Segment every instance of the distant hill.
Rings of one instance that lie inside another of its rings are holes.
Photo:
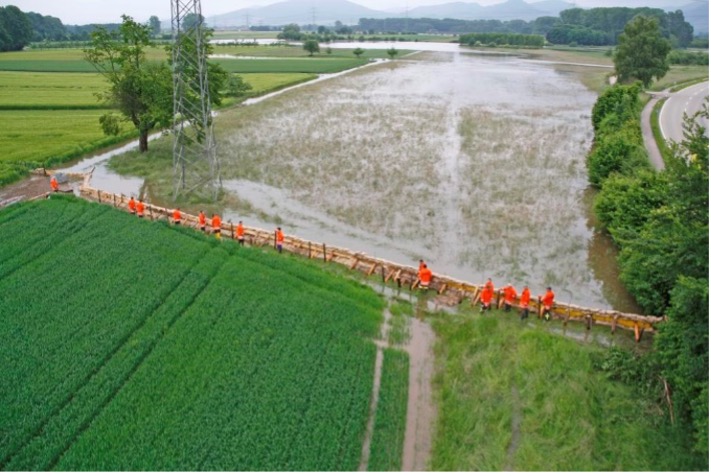
[[[709,33],[709,1],[698,1],[693,3],[687,4],[680,7],[668,7],[664,9],[669,11],[682,10],[685,20],[693,26],[695,35],[701,33]]]
[[[477,3],[467,2],[456,2],[430,6],[417,7],[406,12],[411,18],[435,18],[439,19],[450,18],[469,20],[499,20],[504,21],[518,19],[528,21],[544,16],[558,16],[559,12],[566,9],[576,7],[573,3],[566,2],[562,0],[547,0],[534,3],[527,3],[522,0],[509,0],[505,2],[489,6],[482,6]],[[400,15],[404,16],[405,12],[401,10]]]
[[[246,8],[220,15],[206,17],[206,22],[212,27],[220,28],[259,24],[272,25],[285,25],[291,23],[296,23],[300,25],[315,23],[321,25],[333,24],[337,21],[347,24],[357,24],[360,18],[384,18],[393,15],[385,12],[370,9],[347,0],[287,0],[262,7]]]

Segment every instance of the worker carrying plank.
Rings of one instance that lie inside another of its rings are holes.
[[[429,287],[432,277],[432,271],[428,268],[426,264],[422,263],[418,273],[419,281],[419,287],[425,289]]]

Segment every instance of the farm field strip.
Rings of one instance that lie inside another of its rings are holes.
[[[249,60],[245,59],[230,60],[226,59],[218,59],[213,62],[221,65],[226,71],[233,73],[335,73],[367,64],[368,61],[364,59],[332,58],[334,59],[311,58],[281,58],[277,59]]]
[[[91,377],[89,381],[74,394],[72,398],[10,462],[5,469],[11,471],[16,468],[44,471],[50,470],[62,454],[90,424],[92,421],[125,384],[162,337],[204,289],[228,256],[224,250],[213,248],[190,270],[183,280],[160,305],[158,309],[136,330],[101,369]]]
[[[260,249],[241,248],[230,242],[218,242],[189,229],[169,227],[163,222],[139,222],[135,217],[67,196],[54,196],[49,200],[21,204],[0,213],[0,233],[5,241],[25,241],[20,229],[41,228],[56,245],[0,282],[0,295],[8,296],[0,322],[0,338],[10,343],[0,351],[3,378],[14,391],[0,395],[0,429],[7,437],[0,456],[0,468],[7,470],[150,469],[356,470],[368,413],[376,348],[372,340],[378,333],[384,301],[364,285],[327,276],[318,266]],[[81,227],[61,242],[72,208]],[[45,220],[58,217],[53,227]]]
[[[106,89],[107,83],[99,74],[84,73],[6,72],[0,71],[0,109],[6,110],[15,109],[106,109],[97,100],[96,93],[102,92]]]
[[[347,315],[337,321],[338,327],[324,326],[323,319],[310,316],[328,316],[344,308],[311,291],[306,295],[291,291],[299,279],[280,274],[277,280],[265,273],[262,266],[231,259],[136,374],[132,385],[114,399],[102,416],[77,442],[59,463],[56,469],[98,467],[106,469],[172,469],[213,470],[223,468],[274,470],[278,468],[329,469],[354,466],[339,466],[341,448],[328,443],[328,447],[318,448],[304,435],[319,434],[319,442],[341,441],[343,433],[351,437],[357,465],[360,431],[357,418],[352,421],[353,428],[330,420],[355,397],[366,413],[370,382],[357,378],[360,373],[370,374],[375,347],[361,339],[348,339],[351,320],[364,321],[358,310],[348,307]],[[187,427],[196,433],[191,441],[183,441],[184,447],[151,448],[141,442],[154,441],[157,432],[177,432],[163,442],[181,440],[177,435]],[[167,413],[159,410],[162,401],[178,397],[189,400],[183,405],[188,413]],[[311,407],[312,386],[322,389],[319,400],[332,404]],[[254,300],[266,290],[279,288],[279,294],[271,299]],[[219,452],[221,441],[242,450],[235,454]],[[225,285],[240,281],[239,293],[224,293]],[[125,421],[130,408],[137,412],[135,421]],[[354,368],[346,363],[354,358],[362,362]],[[218,416],[223,425],[218,428],[211,420]],[[196,341],[196,334],[205,337]],[[207,424],[197,424],[207,418]]]
[[[99,209],[73,206],[92,218],[90,226],[84,225],[44,255],[40,261],[36,259],[0,282],[0,292],[4,297],[1,333],[6,344],[0,352],[4,381],[18,388],[14,393],[3,395],[0,411],[3,431],[10,435],[0,454],[0,461],[4,464],[9,456],[69,400],[72,396],[105,362],[123,339],[154,309],[187,271],[195,258],[189,254],[189,260],[177,259],[161,268],[160,272],[145,273],[145,266],[150,263],[143,253],[132,253],[132,248],[150,233],[150,227],[136,227],[123,218]],[[106,247],[115,237],[101,229],[113,229],[122,235],[122,241]],[[106,272],[118,264],[122,273]],[[181,244],[178,238],[172,248],[179,253]],[[32,221],[35,227],[44,228],[44,222]],[[28,381],[27,375],[43,376]],[[134,288],[132,292],[116,291]],[[36,289],[44,290],[38,297]],[[61,235],[62,231],[57,227],[55,232]],[[70,272],[80,268],[82,273]],[[21,237],[23,229],[16,229]],[[146,249],[148,253],[158,251]]]

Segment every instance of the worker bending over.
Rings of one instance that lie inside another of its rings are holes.
[[[504,299],[504,303],[505,311],[508,312],[510,311],[514,301],[517,296],[517,292],[510,282],[503,289]]]
[[[482,290],[481,293],[481,308],[480,312],[482,313],[491,309],[491,301],[493,297],[494,293],[493,282],[491,286],[488,285],[492,281],[489,280]]]
[[[428,268],[426,264],[422,263],[418,275],[420,282],[418,287],[426,289],[429,287],[432,277],[432,271]]]

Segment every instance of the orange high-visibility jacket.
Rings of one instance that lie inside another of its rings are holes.
[[[432,277],[432,272],[429,268],[425,267],[422,267],[419,272],[419,278],[422,285],[429,285],[430,282]]]
[[[481,294],[481,302],[488,305],[490,303],[493,296],[493,288],[488,286],[485,286],[482,291]]]
[[[141,202],[140,199],[136,205],[136,209],[138,213],[138,214],[142,215],[144,213],[145,207],[142,201]]]
[[[128,209],[133,212],[135,212],[136,208],[136,203],[134,199],[132,198],[131,198],[128,203]]]
[[[244,236],[244,228],[242,224],[238,224],[236,230],[237,236],[240,238]]]
[[[526,286],[522,292],[519,304],[522,308],[528,306],[530,302],[530,291]]]
[[[487,280],[486,285],[485,283],[485,288],[488,288],[492,290],[492,293],[495,288],[493,282],[491,280]]]
[[[220,229],[221,227],[221,220],[219,216],[218,215],[214,215],[212,219],[212,228],[215,229]]]
[[[553,304],[555,295],[552,291],[547,291],[543,298],[542,302],[546,308],[550,308]]]
[[[180,221],[181,219],[181,214],[179,210],[177,208],[173,213],[173,219],[176,221]]]
[[[206,218],[204,214],[204,213],[201,212],[198,217],[200,227],[204,227],[206,224]]]
[[[518,294],[513,286],[506,286],[504,289],[504,298],[506,303],[511,304]]]
[[[278,244],[282,244],[284,240],[284,235],[282,231],[281,230],[277,230],[276,234],[277,242]]]
[[[50,185],[53,191],[54,189],[54,191],[58,190],[58,183],[55,177],[52,177],[50,181]]]

